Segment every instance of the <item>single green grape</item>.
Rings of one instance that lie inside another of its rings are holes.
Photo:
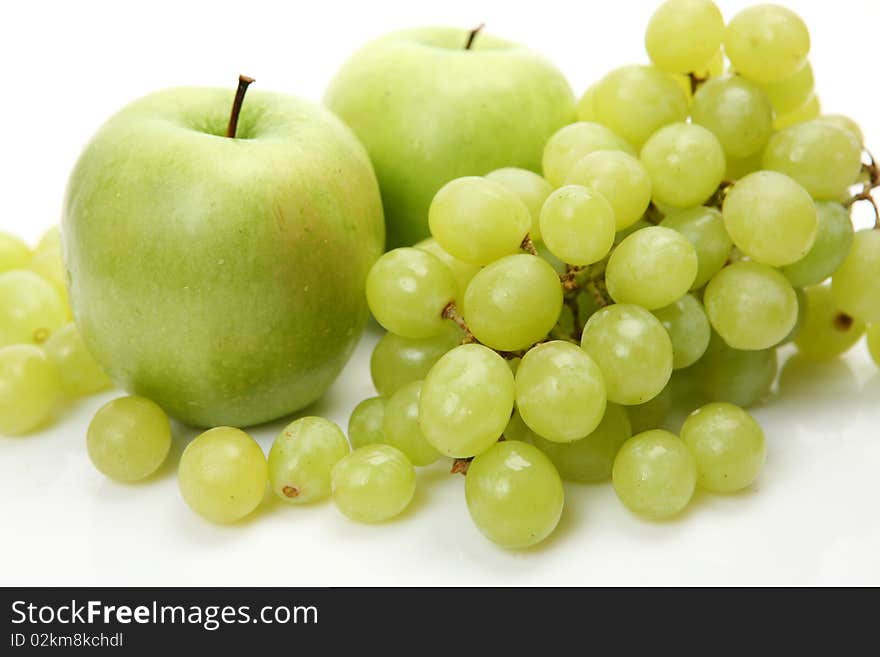
[[[686,294],[671,304],[653,311],[669,334],[672,343],[674,360],[673,364],[674,370],[688,367],[697,361],[705,352],[708,345],[711,333],[710,324],[703,306],[697,298],[690,294]]]
[[[615,213],[608,201],[599,191],[577,184],[567,184],[552,193],[543,205],[540,216],[541,230],[546,247],[562,261],[574,265],[588,265],[599,261],[607,255],[613,245],[615,234]]]
[[[537,434],[524,422],[519,412],[515,409],[503,433],[504,440],[515,441],[519,441],[533,444],[537,438]]]
[[[37,428],[51,416],[61,392],[60,377],[55,366],[42,350],[32,345],[11,345],[0,348],[0,434],[9,435],[25,434]]]
[[[632,431],[627,412],[623,407],[609,403],[599,425],[588,435],[572,442],[562,443],[547,440],[539,436],[533,438],[534,445],[547,455],[564,480],[580,482],[598,482],[610,478],[615,457],[623,443],[631,437]]]
[[[463,336],[461,329],[453,321],[447,321],[438,334],[427,338],[404,338],[389,332],[378,341],[371,355],[370,364],[371,377],[377,391],[382,395],[388,397],[406,384],[423,379],[436,361],[444,354],[459,344]]]
[[[697,256],[697,274],[691,286],[692,290],[703,287],[727,262],[732,246],[732,242],[725,228],[721,212],[715,208],[700,206],[684,210],[677,210],[668,215],[661,221],[660,226],[678,231],[692,244]]]
[[[687,208],[701,204],[712,196],[723,179],[726,169],[725,155],[721,144],[714,134],[700,125],[678,122],[662,127],[648,139],[641,151],[640,158],[650,177],[655,201],[681,208]]]
[[[855,232],[851,247],[845,260],[832,276],[832,290],[835,301],[844,312],[854,317],[873,323],[880,322],[880,230],[867,229]]]
[[[641,148],[650,136],[666,125],[687,120],[690,99],[672,76],[652,66],[631,65],[615,69],[602,78],[595,86],[593,105],[596,121],[607,126],[637,148]]]
[[[52,333],[68,321],[66,308],[53,287],[38,275],[30,271],[22,270],[12,270],[0,274],[0,347],[15,344],[43,344]]]
[[[443,454],[458,458],[467,458],[483,452],[494,444],[502,434],[510,418],[515,398],[514,376],[502,357],[483,345],[467,344],[451,350],[436,363],[427,376],[422,387],[419,405],[419,423],[426,440]]]
[[[616,304],[600,309],[587,321],[582,338],[582,346],[598,365],[604,379],[607,399],[615,403],[629,405],[644,403],[661,392],[669,380],[673,367],[673,351],[669,335],[657,318],[642,307],[628,304]]]
[[[616,150],[635,155],[634,147],[608,127],[592,121],[580,121],[560,128],[547,142],[543,150],[542,167],[544,176],[554,188],[562,186],[573,166],[586,155],[597,150]]]
[[[306,504],[327,499],[331,493],[331,472],[334,466],[350,452],[349,444],[340,428],[333,422],[320,417],[310,416],[297,419],[284,428],[274,440],[268,456],[268,476],[271,489],[279,499],[290,504]]]
[[[585,122],[591,122],[595,120],[595,115],[593,105],[593,100],[595,92],[595,85],[588,87],[579,100],[576,108],[578,121]]]
[[[500,183],[486,178],[470,176],[452,180],[438,191],[431,204],[428,217],[431,234],[445,251],[462,261],[474,264],[484,265],[519,251],[522,242],[531,227],[531,217],[528,208],[518,195]]]
[[[825,284],[806,288],[806,311],[803,324],[794,341],[801,353],[814,360],[822,360],[835,358],[850,349],[865,332],[866,326],[863,320],[850,316],[838,307],[833,297],[831,287]]]
[[[6,232],[0,231],[0,273],[11,270],[27,268],[32,258],[32,251],[28,245],[17,237]]]
[[[690,241],[678,231],[666,227],[652,226],[635,232],[624,239],[612,253],[608,262],[605,275],[609,294],[618,303],[636,304],[650,310],[667,306],[688,292],[697,276],[698,260],[696,252]]]
[[[456,290],[455,299],[456,303],[460,303],[468,284],[472,278],[480,269],[479,265],[464,262],[452,256],[442,249],[435,239],[431,238],[427,238],[414,245],[415,248],[425,251],[441,260],[451,272],[456,283]]]
[[[775,379],[778,367],[777,353],[775,348],[760,350],[740,350],[732,348],[725,343],[723,339],[713,332],[707,351],[694,367],[693,372],[699,386],[710,400],[722,402],[727,402],[744,407],[750,407],[762,399],[770,390]]]
[[[156,472],[166,459],[172,445],[172,435],[169,419],[163,410],[151,400],[137,396],[126,396],[112,400],[100,408],[89,424],[86,439],[88,455],[96,469],[103,474],[118,481],[129,483],[142,480]]]
[[[616,232],[622,230],[638,221],[644,214],[651,200],[652,192],[651,180],[643,164],[634,156],[623,151],[602,150],[592,152],[576,162],[566,179],[566,185],[581,185],[593,189],[608,201],[613,211]]]
[[[807,60],[797,71],[790,76],[776,82],[766,83],[758,83],[769,99],[777,115],[782,116],[794,111],[809,101],[814,91],[814,76],[812,67]]]
[[[755,419],[740,407],[726,403],[710,403],[694,411],[685,421],[681,430],[681,439],[688,446],[696,461],[697,483],[706,490],[718,493],[730,493],[742,490],[756,480],[766,459],[766,449],[764,433]]]
[[[473,278],[465,293],[464,313],[469,329],[480,342],[494,349],[508,351],[513,351],[526,348],[545,337],[557,322],[563,303],[563,295],[559,277],[553,268],[542,258],[527,254],[506,256],[486,266]]]
[[[803,258],[783,268],[782,272],[793,286],[800,287],[819,284],[830,276],[839,268],[846,258],[853,242],[854,232],[849,210],[839,203],[830,201],[816,203],[818,225],[816,237],[813,246]]]
[[[693,122],[706,128],[716,136],[722,147],[726,157],[742,159],[763,151],[771,136],[773,129],[773,107],[767,96],[758,86],[739,76],[732,75],[706,81],[697,91],[690,109]]]
[[[477,528],[492,541],[506,548],[525,548],[543,541],[555,528],[561,516],[564,503],[564,493],[561,478],[550,460],[538,449],[530,444],[517,441],[503,441],[474,458],[469,467],[465,481],[465,493],[469,512]]]
[[[552,184],[540,175],[526,169],[511,167],[498,169],[486,174],[486,178],[499,183],[506,187],[520,198],[529,210],[531,221],[529,235],[533,242],[537,242],[542,239],[540,229],[540,213],[544,202],[553,190]]]
[[[415,466],[426,466],[438,460],[442,456],[425,438],[419,425],[419,402],[423,381],[416,381],[401,388],[392,395],[385,405],[383,427],[384,443],[391,445],[402,451]]]
[[[377,523],[389,520],[403,512],[412,500],[416,486],[416,476],[414,466],[400,450],[389,445],[373,444],[358,448],[340,460],[332,469],[332,489],[333,499],[342,513],[354,520],[367,523]]]
[[[191,509],[211,522],[220,523],[231,523],[242,519],[255,510],[264,498],[268,479],[268,467],[266,458],[260,446],[250,435],[236,428],[226,427],[217,427],[202,433],[186,446],[181,457],[178,470],[179,488],[184,499]]]
[[[797,124],[816,119],[821,115],[821,103],[817,95],[811,94],[805,102],[799,107],[791,111],[784,114],[777,114],[773,126],[775,130],[780,131]]]
[[[660,393],[650,400],[641,404],[628,406],[625,409],[630,422],[632,435],[649,430],[663,428],[673,408],[673,402],[672,379]]]
[[[810,48],[810,39],[807,27],[799,16],[787,8],[772,4],[761,4],[744,9],[734,16],[726,26],[723,38],[725,52],[738,73],[754,81],[765,83],[781,81],[795,74],[805,64]]]
[[[65,271],[60,242],[56,245],[50,241],[45,247],[36,249],[33,257],[28,264],[27,268],[37,274],[52,286],[56,291],[64,306],[67,316],[71,317],[65,277]]]
[[[672,433],[662,430],[651,430],[635,435],[623,444],[615,459],[612,472],[612,479],[615,492],[623,504],[633,512],[648,519],[657,520],[669,518],[682,511],[692,498],[696,482],[696,465],[694,457],[684,442]]]
[[[515,379],[516,403],[519,414],[528,426],[539,435],[550,441],[569,442],[582,438],[592,432],[598,425],[605,411],[606,395],[602,373],[591,357],[581,348],[568,342],[556,340],[541,344],[528,351],[519,365]]]
[[[645,37],[645,46],[652,63],[660,69],[672,73],[683,73],[696,72],[714,56],[720,48],[724,29],[724,22],[720,9],[710,0],[665,0],[653,14],[647,26]]]
[[[713,328],[731,346],[737,349],[754,350],[765,349],[776,345],[786,337],[795,325],[798,309],[796,294],[787,280],[779,271],[761,263],[744,261],[733,264],[721,270],[707,285],[703,299],[706,311]]]
[[[735,245],[746,254],[758,261],[773,266],[782,266],[796,262],[805,256],[813,246],[818,229],[818,218],[816,206],[807,191],[791,178],[781,173],[770,171],[759,171],[743,178],[733,185],[725,199],[722,210],[725,226]]]
[[[861,147],[849,131],[820,120],[813,120],[796,124],[777,133],[771,138],[763,155],[763,168],[783,173],[799,183],[816,200],[837,200],[856,180],[861,169]]]
[[[880,365],[880,324],[872,324],[867,327],[866,336],[867,334],[867,343],[870,355],[876,364]]]
[[[369,307],[378,322],[389,331],[401,336],[411,338],[425,338],[439,334],[447,327],[447,321],[441,316],[447,305],[455,300],[456,282],[449,268],[436,257],[422,250],[407,247],[395,249],[386,253],[378,259],[369,272],[366,283],[366,294]]]
[[[862,129],[856,121],[847,116],[839,114],[824,114],[815,119],[816,121],[828,124],[836,127],[849,133],[849,134],[860,148],[864,145],[864,135]]]
[[[70,322],[53,333],[42,347],[56,366],[60,374],[62,388],[66,394],[76,397],[90,395],[112,387],[112,382],[90,353],[74,323]]]
[[[386,400],[383,396],[365,399],[356,406],[350,417],[348,427],[348,435],[352,448],[356,449],[369,444],[380,444],[385,442],[383,425],[384,421]]]

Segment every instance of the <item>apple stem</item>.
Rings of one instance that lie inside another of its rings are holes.
[[[465,50],[470,50],[473,44],[476,37],[485,27],[485,23],[480,23],[479,25],[470,31],[465,45]]]
[[[244,75],[240,75],[228,125],[226,135],[229,138],[235,138],[236,134],[239,117],[248,86],[256,80],[252,78]]]

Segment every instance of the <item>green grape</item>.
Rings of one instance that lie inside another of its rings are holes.
[[[773,126],[775,130],[780,131],[792,126],[806,121],[810,121],[818,118],[821,113],[821,104],[819,98],[815,94],[811,94],[804,104],[796,109],[781,115],[777,114]]]
[[[425,438],[419,425],[419,402],[423,381],[416,381],[401,388],[392,395],[385,405],[383,428],[384,442],[402,451],[415,466],[426,466],[438,460],[442,456]]]
[[[806,190],[786,175],[771,171],[759,171],[743,178],[732,186],[724,202],[722,210],[725,226],[734,243],[742,252],[760,262],[773,266],[782,266],[796,262],[805,256],[813,246],[818,229],[818,219],[816,207]]]
[[[867,327],[867,343],[870,355],[876,364],[880,365],[880,324],[872,324]]]
[[[593,107],[593,100],[595,93],[595,85],[588,87],[579,100],[576,107],[578,121],[585,122],[591,122],[595,120],[595,115]]]
[[[615,233],[615,214],[612,207],[600,191],[576,184],[567,184],[552,193],[547,199],[541,211],[540,220],[544,242],[550,252],[563,261],[575,265],[588,265],[599,261],[607,255],[613,245]]]
[[[648,24],[645,36],[645,46],[652,63],[660,69],[672,73],[683,73],[696,72],[710,60],[719,50],[724,30],[724,22],[720,9],[710,0],[665,0],[654,13]]]
[[[541,241],[540,227],[539,222],[541,209],[546,199],[553,190],[552,185],[540,175],[526,169],[511,167],[506,167],[488,173],[485,177],[499,183],[506,187],[520,198],[529,210],[531,221],[529,234],[533,242]]]
[[[549,459],[534,446],[519,441],[503,441],[473,459],[469,467],[465,481],[465,494],[470,515],[478,529],[489,539],[505,548],[525,548],[541,542],[554,530],[560,518],[564,503],[564,493],[561,478]]]
[[[0,434],[9,435],[18,435],[32,431],[45,422],[51,415],[60,394],[60,378],[55,366],[40,348],[29,345],[13,345],[0,348]]]
[[[649,430],[663,428],[672,409],[673,405],[672,382],[671,380],[660,393],[650,400],[641,404],[628,406],[625,408],[631,427],[632,435]]]
[[[529,209],[517,194],[498,182],[481,177],[462,177],[449,182],[438,191],[431,204],[428,217],[431,234],[445,251],[462,261],[475,264],[484,265],[510,254],[517,253],[532,224]]]
[[[456,283],[450,270],[436,257],[422,250],[407,247],[394,249],[381,256],[372,267],[367,277],[366,294],[369,307],[378,322],[389,331],[401,336],[411,338],[425,338],[437,335],[445,329],[447,321],[441,316],[447,305],[455,299]]]
[[[217,427],[202,433],[187,445],[181,457],[178,470],[178,482],[182,496],[191,509],[211,522],[220,523],[230,523],[238,521],[251,513],[259,506],[265,494],[268,478],[268,467],[266,458],[258,443],[246,432],[230,427]]]
[[[858,123],[848,116],[837,114],[822,115],[814,120],[834,126],[849,133],[857,145],[861,148],[864,143],[864,135],[862,130]]]
[[[468,284],[472,278],[479,270],[480,266],[464,262],[455,258],[444,251],[440,245],[431,237],[414,244],[414,248],[422,250],[433,255],[442,261],[447,266],[456,282],[456,292],[455,299],[456,303],[460,303]]]
[[[54,247],[51,243],[42,249],[37,249],[27,268],[39,275],[55,289],[64,306],[68,317],[70,316],[68,296],[65,279],[65,272],[60,243]]]
[[[816,200],[838,200],[856,180],[861,169],[861,148],[849,131],[819,120],[813,120],[796,124],[775,134],[768,144],[763,157],[763,167],[769,170],[781,172],[798,182]]]
[[[273,443],[268,456],[268,476],[271,489],[279,499],[290,504],[306,504],[327,499],[331,493],[331,472],[335,465],[350,452],[349,444],[340,428],[333,422],[323,418],[311,416],[297,419],[282,430]]]
[[[553,442],[537,436],[533,437],[534,443],[553,463],[564,480],[580,482],[598,482],[610,478],[614,459],[622,444],[631,437],[632,433],[630,422],[626,411],[620,406],[609,403],[600,424],[587,436],[568,443]]]
[[[84,396],[96,393],[112,387],[112,382],[94,359],[84,342],[74,323],[70,322],[53,333],[42,347],[59,370],[62,388],[67,395],[74,396]]]
[[[485,267],[473,278],[465,293],[464,313],[469,329],[480,342],[494,349],[512,351],[526,348],[545,337],[555,324],[559,316],[563,302],[562,289],[558,275],[548,263],[539,257],[527,254],[520,254],[505,257]]]
[[[743,159],[762,151],[769,140],[773,130],[773,108],[768,98],[759,87],[739,76],[728,76],[706,81],[696,92],[691,108],[693,122],[706,128],[716,136],[722,147],[726,157]]]
[[[607,126],[637,148],[641,147],[657,130],[666,125],[687,120],[689,105],[688,96],[672,76],[651,66],[631,65],[612,70],[596,84],[593,105],[596,121]]]
[[[443,454],[458,458],[467,458],[485,451],[498,440],[510,419],[515,397],[514,376],[502,357],[482,345],[468,344],[457,347],[442,357],[430,371],[423,384],[419,406],[419,423],[426,440]]]
[[[0,231],[0,273],[17,269],[26,269],[32,258],[32,252],[29,246],[24,242],[13,235]]]
[[[848,314],[871,323],[880,322],[880,230],[868,229],[856,232],[849,252],[843,263],[832,276],[832,289],[835,301],[842,310]]]
[[[35,248],[35,253],[38,253],[52,251],[61,251],[62,245],[60,226],[56,224],[52,226],[43,233]]]
[[[694,208],[674,211],[663,219],[659,226],[677,230],[692,244],[697,256],[697,273],[691,289],[697,289],[702,287],[726,264],[732,247],[732,243],[724,225],[721,213],[715,208],[699,206]]]
[[[810,100],[814,90],[814,77],[812,67],[807,60],[794,74],[776,82],[766,83],[758,83],[769,99],[775,111],[776,115],[781,116],[796,110]]]
[[[459,344],[463,336],[461,329],[449,320],[437,335],[426,338],[404,338],[388,332],[378,341],[371,355],[370,366],[372,380],[377,391],[382,395],[388,397],[406,384],[423,379],[436,361],[444,354]]]
[[[697,483],[706,490],[718,493],[730,493],[742,490],[756,480],[766,459],[765,437],[760,426],[751,415],[740,407],[727,403],[710,403],[694,411],[685,421],[681,430],[681,438],[694,456],[696,463]]]
[[[585,156],[574,165],[566,179],[566,185],[582,185],[593,189],[607,200],[613,211],[617,231],[622,230],[638,221],[644,214],[651,200],[652,190],[650,178],[645,168],[637,158],[624,151],[595,151]]]
[[[96,469],[110,478],[127,483],[139,481],[155,473],[166,459],[172,445],[172,435],[169,419],[163,410],[151,400],[136,396],[127,396],[112,400],[100,408],[89,424],[86,439],[88,455]]]
[[[527,352],[520,364],[515,379],[516,403],[518,411],[525,423],[539,435],[550,441],[569,442],[582,438],[592,432],[598,425],[605,411],[606,395],[601,371],[591,357],[575,344],[557,340],[538,345]]]
[[[503,437],[509,441],[519,441],[533,444],[538,436],[534,431],[526,425],[518,411],[515,409],[503,433]]]
[[[730,346],[737,349],[754,350],[766,349],[777,344],[787,336],[793,328],[797,319],[798,309],[796,294],[786,278],[777,269],[755,262],[744,261],[733,264],[721,270],[707,285],[703,299],[706,311],[713,328]]]
[[[416,485],[416,476],[414,467],[403,452],[393,446],[375,444],[358,448],[340,460],[332,470],[332,495],[340,511],[353,520],[369,523],[379,523],[397,516],[404,511],[414,496]]]
[[[624,139],[607,127],[594,122],[581,121],[563,127],[551,136],[544,147],[542,165],[544,176],[554,188],[562,186],[572,167],[587,154],[599,150],[614,150],[635,154],[633,147]]]
[[[52,333],[67,322],[67,313],[63,302],[50,284],[33,272],[22,270],[12,270],[0,274],[0,347],[15,344],[43,344]]]
[[[625,238],[612,253],[606,268],[606,282],[609,294],[616,302],[636,304],[650,310],[667,306],[688,292],[694,282],[698,268],[697,254],[691,243],[684,235],[670,228],[653,226],[638,231]]]
[[[687,367],[696,362],[705,352],[709,342],[711,331],[709,322],[702,304],[692,294],[686,294],[668,306],[655,310],[653,313],[660,321],[669,334],[673,349],[673,369],[679,369]]]
[[[783,268],[782,272],[793,286],[799,287],[819,284],[834,273],[845,260],[853,241],[854,232],[849,210],[837,202],[816,202],[818,225],[817,233],[813,246],[803,258]]]
[[[763,152],[760,151],[748,157],[743,159],[732,158],[728,157],[725,179],[734,182],[754,172],[761,170]]]
[[[674,123],[661,128],[648,139],[641,151],[640,158],[650,177],[655,201],[676,207],[685,208],[699,205],[711,197],[723,179],[726,169],[726,163],[722,145],[714,134],[702,126],[685,123]]]
[[[385,414],[386,399],[382,397],[373,397],[364,400],[357,405],[350,416],[348,427],[348,435],[351,446],[355,449],[370,444],[380,444],[385,442],[383,426]]]
[[[661,392],[668,382],[673,368],[673,357],[672,346],[668,333],[654,316],[642,307],[625,304],[616,304],[601,309],[587,321],[582,338],[582,346],[598,365],[603,375],[608,400],[615,403],[627,405],[641,404],[651,399]]]
[[[806,288],[806,310],[803,324],[794,341],[801,353],[814,360],[822,360],[835,358],[850,349],[865,332],[865,322],[842,311],[835,302],[830,286],[821,285]]]
[[[726,27],[723,38],[725,51],[733,66],[738,72],[749,79],[764,83],[781,81],[793,75],[805,64],[810,48],[810,39],[808,29],[800,17],[786,7],[770,4],[761,4],[744,9],[731,19]]]
[[[798,308],[797,318],[794,326],[789,333],[777,346],[781,346],[792,342],[797,336],[805,320],[807,299],[804,290],[798,287],[795,290]]]
[[[652,430],[637,434],[622,445],[614,461],[612,479],[615,492],[623,504],[633,512],[648,519],[657,520],[671,517],[682,511],[692,498],[696,482],[696,465],[694,457],[684,442],[672,433],[662,430]]]
[[[701,388],[709,399],[714,401],[727,402],[745,407],[750,407],[762,399],[770,390],[775,379],[778,366],[776,349],[756,350],[740,350],[729,347],[717,334],[713,332],[706,354],[694,367],[694,374]]]

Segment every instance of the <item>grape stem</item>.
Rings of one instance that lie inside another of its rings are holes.
[[[848,209],[855,203],[862,200],[867,201],[871,204],[875,216],[874,229],[880,229],[880,209],[877,202],[873,197],[872,190],[880,186],[880,166],[873,156],[871,152],[866,149],[864,150],[869,162],[862,164],[862,171],[865,175],[865,179],[862,185],[861,191],[852,196],[845,204]]]
[[[564,292],[568,293],[576,291],[581,287],[576,278],[578,273],[584,270],[586,267],[576,265],[566,264],[565,272],[560,275],[560,279]]]
[[[723,180],[717,189],[705,204],[708,207],[714,207],[719,210],[722,209],[724,201],[729,193],[736,181],[730,180]]]
[[[235,139],[236,135],[238,122],[244,99],[247,89],[255,80],[252,78],[244,75],[240,75],[236,92],[227,128],[226,137]]]
[[[451,474],[460,474],[466,476],[471,462],[473,457],[467,458],[458,458],[454,459],[453,464],[450,471]]]
[[[528,233],[523,239],[521,243],[520,248],[524,251],[532,255],[539,255],[534,245],[533,241]]]
[[[470,31],[464,48],[466,50],[471,50],[473,44],[477,36],[485,27],[485,23],[481,23]]]
[[[691,95],[695,94],[699,87],[709,79],[708,75],[704,77],[698,75],[694,72],[688,73],[688,77],[690,84]]]
[[[644,214],[643,219],[650,224],[657,225],[661,223],[665,216],[657,206],[652,201],[649,205]]]
[[[469,328],[463,316],[460,314],[454,301],[450,301],[444,308],[441,314],[441,318],[452,320],[461,328],[465,335],[462,339],[461,344],[477,343],[478,342]]]

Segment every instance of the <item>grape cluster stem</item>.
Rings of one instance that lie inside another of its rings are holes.
[[[855,203],[862,200],[867,201],[871,204],[875,216],[874,229],[880,229],[880,207],[878,207],[878,203],[874,197],[872,191],[880,186],[880,166],[873,156],[871,152],[865,149],[865,152],[868,162],[862,165],[862,169],[865,179],[862,185],[862,189],[847,201],[846,207],[850,207]]]

